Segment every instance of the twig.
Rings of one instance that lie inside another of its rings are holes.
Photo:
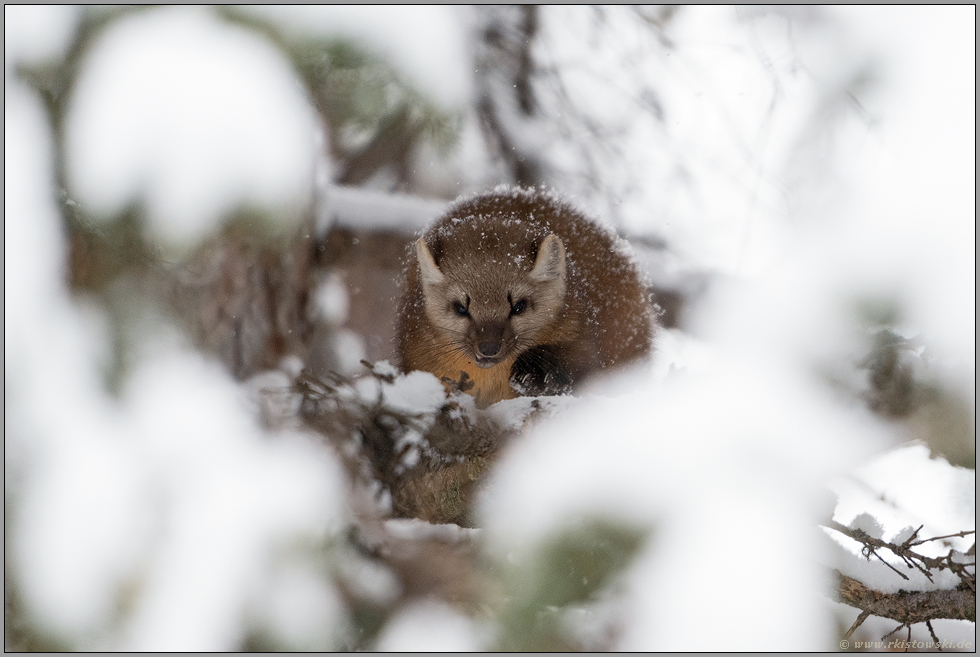
[[[895,628],[893,630],[882,636],[880,640],[883,641],[888,637],[905,627],[905,623],[901,623],[903,624],[900,624]]]
[[[866,610],[862,610],[853,624],[848,631],[844,634],[843,639],[849,639],[860,625],[871,615],[871,612]]]
[[[892,565],[883,559],[877,552],[877,548],[890,548],[891,544],[872,537],[862,530],[849,528],[835,521],[831,520],[826,526],[846,535],[851,538],[863,544],[862,553],[869,560],[872,555],[876,557],[884,564],[905,580],[910,579],[906,575],[898,570]],[[906,564],[912,567],[906,560]]]
[[[974,529],[967,531],[963,531],[953,534],[946,535],[923,539],[910,543],[910,546],[916,546],[927,542],[950,538],[965,537],[976,533]]]
[[[909,580],[908,576],[898,570],[892,565],[886,561],[872,548],[866,546],[862,551],[867,552],[866,557],[870,558],[870,555],[872,555],[879,559],[885,565],[896,573],[905,580]],[[931,582],[931,577],[927,574],[927,575]]]
[[[933,571],[949,570],[956,574],[969,589],[975,592],[975,583],[976,579],[975,564],[964,564],[954,561],[952,549],[945,557],[928,557],[912,550],[913,546],[940,539],[971,535],[976,532],[972,530],[964,531],[946,536],[915,540],[922,526],[915,530],[909,538],[900,545],[872,537],[862,530],[848,527],[832,520],[824,525],[863,544],[862,553],[869,560],[872,554],[908,581],[908,577],[886,562],[877,552],[881,549],[887,549],[900,558],[908,568],[917,570],[933,582]],[[972,573],[967,568],[971,566],[975,567]]]
[[[942,651],[941,644],[933,628],[930,619],[925,623],[936,646],[938,651]]]

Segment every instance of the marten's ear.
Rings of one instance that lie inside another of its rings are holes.
[[[445,278],[443,274],[436,265],[432,256],[423,238],[419,238],[415,243],[417,255],[422,281],[425,286],[439,284],[443,282]]]
[[[566,273],[566,260],[563,242],[554,234],[549,234],[541,243],[535,263],[530,275],[531,279],[538,282],[545,282],[564,278]]]

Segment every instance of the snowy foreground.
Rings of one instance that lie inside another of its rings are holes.
[[[351,622],[347,586],[380,607],[401,599],[405,584],[387,567],[343,547],[348,526],[360,523],[367,541],[394,551],[466,544],[529,583],[541,572],[542,545],[597,520],[628,529],[640,538],[634,558],[593,596],[559,609],[560,625],[582,647],[634,650],[828,646],[835,622],[848,626],[858,612],[830,601],[829,566],[885,592],[951,587],[951,577],[899,579],[890,569],[861,557],[856,543],[817,527],[829,517],[886,539],[924,523],[923,536],[951,534],[973,525],[974,473],[929,457],[927,448],[913,445],[872,457],[889,439],[868,413],[840,407],[792,377],[739,362],[683,363],[706,358],[702,347],[668,332],[659,363],[672,358],[670,374],[643,373],[578,398],[542,398],[532,428],[513,440],[476,500],[475,529],[408,519],[382,520],[390,502],[376,491],[352,490],[336,454],[306,429],[263,430],[256,405],[273,393],[281,419],[289,413],[288,372],[265,375],[242,387],[213,365],[182,348],[161,344],[138,369],[117,404],[72,408],[70,428],[48,413],[40,444],[7,443],[21,451],[24,505],[14,520],[14,554],[28,607],[49,627],[88,647],[148,649],[232,649],[250,632],[265,632],[283,646],[317,648],[343,641]],[[474,650],[497,645],[500,622],[424,595],[399,605],[374,644],[384,650]],[[356,383],[350,395],[419,418],[421,430],[446,401],[442,386],[429,374],[415,373],[386,384],[368,376]],[[528,420],[534,399],[501,402],[485,412],[492,424],[513,432]],[[970,638],[972,623],[935,621],[934,628],[943,640]],[[426,442],[419,434],[404,436],[401,467],[411,470]],[[137,577],[138,594],[118,626],[118,594]],[[26,417],[46,415],[21,408],[9,426],[16,432]],[[745,633],[764,616],[767,630]],[[962,553],[972,537],[951,542]],[[478,413],[460,397],[462,413]]]
[[[269,40],[206,9],[154,9],[121,18],[86,53],[60,132],[53,130],[42,96],[17,71],[63,58],[80,21],[80,10],[5,7],[5,633],[38,649],[108,650],[369,649],[400,651],[571,648],[591,650],[781,650],[884,649],[897,623],[873,615],[845,640],[860,611],[835,600],[835,571],[882,593],[955,589],[963,580],[948,568],[927,575],[884,550],[871,555],[841,531],[895,544],[944,536],[913,546],[923,557],[943,558],[975,574],[975,468],[950,464],[944,436],[975,436],[975,9],[964,14],[860,9],[785,16],[693,8],[679,16],[651,56],[633,14],[612,12],[599,33],[585,15],[554,7],[541,30],[548,66],[574,72],[559,81],[588,124],[628,121],[636,109],[618,99],[633,77],[663,81],[657,102],[674,123],[620,125],[596,159],[608,177],[594,190],[568,123],[517,126],[566,184],[632,238],[651,278],[708,272],[680,328],[659,330],[653,362],[569,397],[506,400],[482,411],[427,373],[399,374],[387,361],[361,367],[362,338],[342,328],[349,298],[329,275],[311,292],[336,341],[337,380],[315,379],[298,356],[239,381],[137,282],[122,275],[101,291],[68,288],[72,251],[65,208],[84,207],[98,226],[142,203],[141,233],[161,264],[179,263],[218,232],[225,214],[240,206],[266,208],[281,233],[339,225],[390,228],[416,222],[443,202],[334,186],[319,119],[285,55]],[[286,31],[359,38],[445,109],[463,112],[471,91],[464,21],[440,8],[376,18],[355,8],[315,14],[255,11]],[[886,337],[902,345],[895,353],[932,405],[908,419],[873,411],[872,360]],[[469,113],[453,156],[430,166],[428,185],[449,178],[477,190],[495,178]],[[975,650],[974,622],[937,620],[893,633],[889,640],[940,641],[948,648]],[[880,84],[862,96],[868,62],[884,62]],[[610,39],[623,50],[577,60],[580,44],[603,49]],[[641,250],[662,237],[672,249]]]

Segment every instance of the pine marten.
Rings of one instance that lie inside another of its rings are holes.
[[[520,395],[563,394],[593,373],[633,363],[650,355],[654,324],[650,299],[625,242],[552,194],[535,190],[501,189],[456,202],[416,240],[404,282],[397,327],[398,348],[403,371],[423,370],[445,380],[473,382],[469,391],[481,407]]]

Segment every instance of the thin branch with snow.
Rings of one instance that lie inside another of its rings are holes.
[[[975,556],[964,555],[952,549],[943,557],[928,557],[915,552],[911,548],[931,541],[955,537],[964,537],[975,533],[975,530],[962,531],[951,535],[916,540],[922,525],[917,529],[901,544],[884,541],[870,536],[864,530],[847,527],[835,521],[830,521],[825,526],[841,533],[863,544],[862,553],[868,559],[875,556],[904,579],[908,580],[907,576],[895,568],[880,556],[879,550],[887,549],[900,558],[910,569],[914,568],[923,574],[929,581],[933,581],[932,571],[941,571],[947,569],[956,574],[961,580],[963,585],[975,594],[976,590]],[[974,569],[972,573],[968,569],[971,565]]]
[[[842,602],[862,611],[843,637],[847,640],[870,615],[892,619],[901,623],[890,634],[918,623],[925,623],[934,640],[939,643],[931,624],[933,619],[947,619],[975,621],[976,589],[975,554],[963,554],[951,548],[944,557],[929,557],[916,552],[911,548],[928,542],[975,534],[974,530],[923,539],[918,538],[922,525],[900,544],[879,539],[860,529],[848,527],[831,520],[825,526],[849,537],[862,544],[862,555],[869,559],[874,556],[905,580],[910,578],[882,558],[880,551],[887,550],[898,556],[909,569],[917,569],[932,583],[934,574],[947,569],[959,576],[961,583],[954,589],[944,589],[929,591],[899,591],[895,593],[886,593],[870,588],[858,580],[834,570],[837,597]]]

